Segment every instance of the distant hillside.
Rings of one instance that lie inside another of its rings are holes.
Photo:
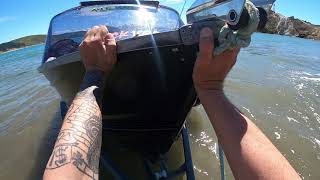
[[[265,29],[264,28],[263,32],[273,34],[285,35],[290,36],[294,36],[302,38],[318,40],[320,40],[320,26],[318,25],[314,25],[309,22],[297,19],[292,16],[290,17],[286,17],[278,13],[276,13],[270,10],[268,13],[268,22]]]
[[[8,42],[0,44],[0,53],[1,53],[12,50],[22,48],[24,47],[33,45],[43,43],[45,42],[46,35],[30,35],[32,36],[28,36],[21,38]]]

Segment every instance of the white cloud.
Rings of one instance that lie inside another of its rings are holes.
[[[5,23],[3,22],[11,21],[16,19],[16,17],[10,16],[3,16],[1,17],[0,18],[0,23]]]

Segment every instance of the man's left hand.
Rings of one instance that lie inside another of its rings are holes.
[[[116,42],[114,36],[110,33],[109,32],[106,26],[95,26],[87,32],[82,43],[80,45],[80,52],[83,64],[84,64],[86,71],[91,71],[98,70],[102,71],[107,74],[111,71],[113,67],[117,60],[116,46]]]

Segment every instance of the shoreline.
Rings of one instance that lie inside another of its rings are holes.
[[[256,32],[254,33],[258,33],[270,35],[282,36],[294,38],[305,40],[316,41],[320,42],[320,39],[305,38],[297,36],[284,34],[282,35],[283,34],[272,33],[260,32]]]
[[[22,49],[31,47],[43,44],[46,44],[44,43],[38,43],[40,44],[29,45],[31,46],[26,46],[18,48],[13,48],[7,51],[0,52],[0,55],[5,54],[7,53],[16,51]]]
[[[315,39],[302,37],[286,34],[281,35],[283,34],[272,33],[262,32],[256,32],[259,33],[266,34],[275,35],[284,36],[296,38],[301,39],[316,41],[320,41],[320,39]],[[7,53],[16,51],[22,49],[31,47],[44,44],[46,43],[38,43],[40,44],[29,45],[31,46],[26,46],[18,48],[13,48],[9,50],[1,52],[0,51],[0,55],[5,54]]]

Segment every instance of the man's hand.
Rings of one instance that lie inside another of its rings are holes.
[[[291,179],[300,179],[298,175],[288,162],[270,141],[255,124],[239,112],[239,111],[226,97],[223,92],[223,82],[227,75],[235,64],[239,49],[229,51],[217,56],[213,56],[213,50],[214,44],[212,31],[208,28],[201,30],[200,41],[200,52],[196,61],[193,74],[194,84],[201,102],[212,124],[220,143],[221,143],[235,179]]]
[[[76,180],[99,179],[99,164],[102,136],[102,113],[99,107],[102,103],[104,75],[112,70],[112,68],[116,61],[116,43],[112,34],[110,34],[105,26],[97,26],[87,32],[83,41],[80,47],[81,58],[86,69],[83,81],[80,88],[80,92],[77,94],[70,107],[64,119],[62,127],[56,141],[56,143],[51,156],[47,164],[43,179],[48,180],[54,179],[67,180],[73,179]]]
[[[87,72],[88,71],[98,70],[102,71],[107,74],[108,73],[112,70],[113,66],[116,62],[117,58],[116,49],[116,42],[114,36],[110,33],[109,32],[106,26],[95,26],[87,32],[85,36],[83,41],[80,46],[80,52],[82,59],[82,60]]]
[[[227,75],[230,71],[236,62],[237,56],[239,52],[239,49],[230,50],[225,52],[220,55],[216,56],[213,55],[214,42],[213,31],[209,28],[204,28],[200,34],[200,40],[199,45],[200,51],[194,67],[193,76],[194,84],[197,91],[210,90],[219,90],[219,91],[223,89],[223,82]]]

